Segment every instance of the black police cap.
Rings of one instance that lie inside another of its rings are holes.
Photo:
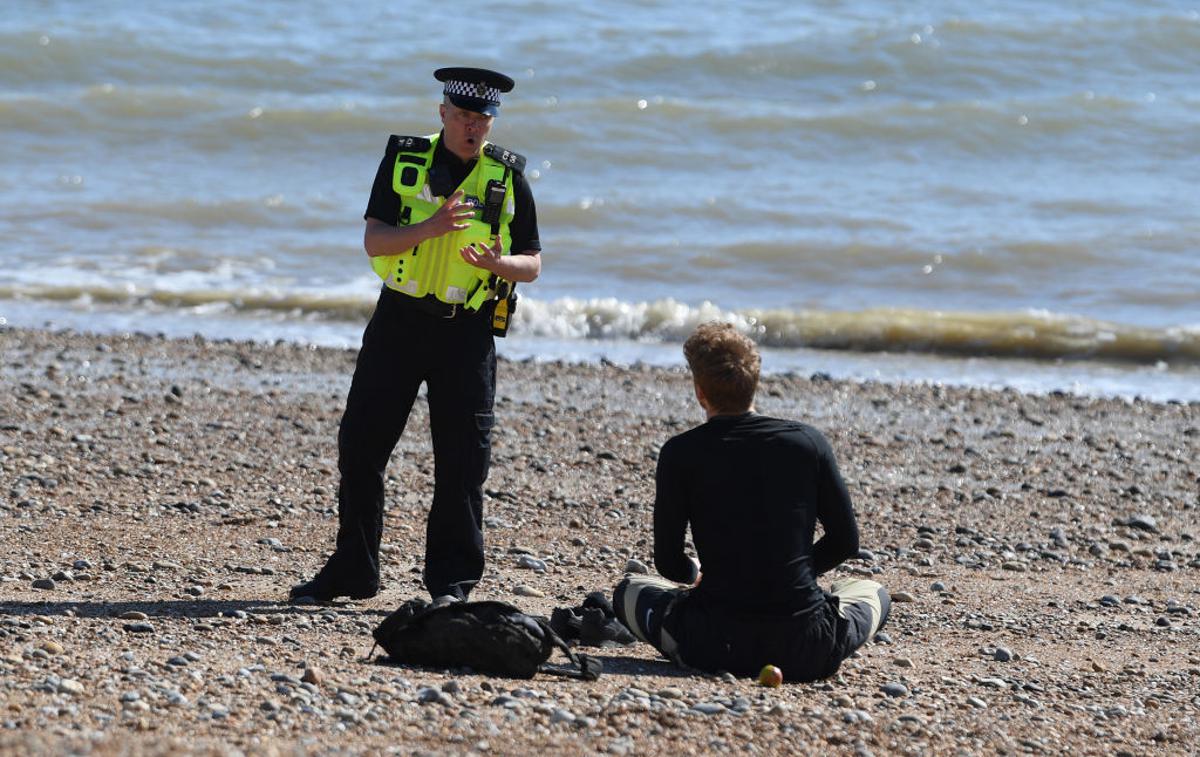
[[[444,83],[444,94],[455,106],[471,111],[493,116],[498,114],[500,103],[500,93],[510,92],[514,86],[514,81],[506,75],[486,69],[466,67],[448,67],[439,69],[434,72],[435,79]]]

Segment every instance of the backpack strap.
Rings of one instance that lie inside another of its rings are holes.
[[[534,618],[544,631],[548,639],[565,653],[574,667],[560,667],[543,664],[539,667],[539,671],[547,674],[588,681],[596,681],[602,673],[603,667],[601,661],[595,658],[582,653],[575,653],[559,635],[542,618]]]

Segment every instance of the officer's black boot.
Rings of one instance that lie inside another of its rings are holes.
[[[339,506],[339,527],[337,537],[337,547],[324,566],[312,580],[292,587],[289,593],[290,600],[309,598],[324,602],[344,595],[352,599],[367,599],[376,595],[380,587],[379,556],[383,522],[382,508],[369,501],[367,507],[360,507],[343,496]],[[345,494],[346,486],[344,480],[339,494]]]
[[[294,601],[307,598],[320,602],[327,602],[339,597],[346,596],[354,600],[368,599],[375,596],[379,590],[379,580],[365,582],[348,578],[339,568],[338,558],[336,552],[312,580],[295,585],[289,590],[289,600]]]

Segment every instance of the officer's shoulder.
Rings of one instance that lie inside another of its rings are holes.
[[[488,143],[484,149],[484,154],[517,172],[523,171],[526,164],[526,160],[525,156],[501,146],[493,143]]]
[[[388,154],[392,154],[400,152],[424,152],[430,149],[431,145],[429,138],[421,136],[406,136],[393,134],[389,138],[387,149]]]

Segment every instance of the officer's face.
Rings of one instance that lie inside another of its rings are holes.
[[[446,145],[449,150],[460,158],[465,160],[478,157],[484,142],[489,133],[494,119],[490,116],[463,109],[449,103],[443,103],[440,107],[440,115],[444,130]]]

